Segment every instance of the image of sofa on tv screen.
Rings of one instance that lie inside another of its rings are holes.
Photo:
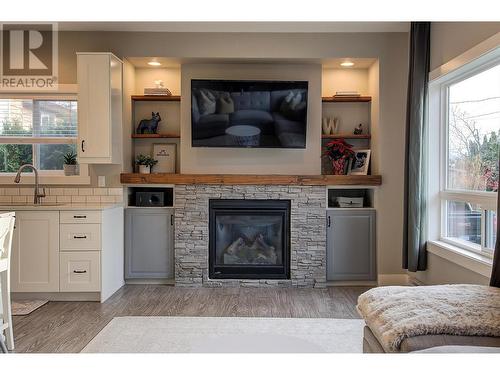
[[[306,88],[297,88],[283,89],[283,83],[279,90],[263,90],[263,85],[251,87],[247,84],[240,86],[232,84],[232,90],[227,91],[221,90],[219,85],[218,89],[192,87],[192,147],[248,147],[305,148],[306,144],[307,114],[307,82],[305,82]]]

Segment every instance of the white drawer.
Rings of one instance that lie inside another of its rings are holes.
[[[60,224],[60,251],[89,250],[101,250],[101,224]]]
[[[100,253],[98,252],[78,251],[80,252],[60,252],[60,292],[100,292]]]
[[[60,211],[60,223],[76,224],[79,223],[91,223],[96,224],[101,223],[101,211]]]

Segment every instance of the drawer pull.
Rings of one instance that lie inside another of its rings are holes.
[[[84,219],[88,217],[85,215],[74,215],[73,218],[78,219]]]
[[[82,274],[87,273],[87,270],[74,270],[73,273],[78,274]]]
[[[79,236],[75,235],[72,237],[75,239],[85,239],[88,237],[85,235]]]

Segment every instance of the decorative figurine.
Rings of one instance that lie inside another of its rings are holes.
[[[161,118],[159,112],[156,113],[152,112],[152,118],[150,119],[145,119],[141,120],[137,128],[136,134],[155,134],[157,133],[158,125],[161,120]]]
[[[353,134],[356,135],[361,135],[363,132],[363,128],[362,124],[360,124],[354,129]]]

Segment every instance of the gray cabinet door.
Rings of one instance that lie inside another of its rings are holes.
[[[174,210],[163,208],[150,208],[140,209],[135,208],[126,210],[125,219],[125,279],[142,278],[174,278],[174,233],[173,218]]]
[[[376,280],[375,210],[353,210],[331,210],[327,211],[327,280],[332,281],[353,281]]]

